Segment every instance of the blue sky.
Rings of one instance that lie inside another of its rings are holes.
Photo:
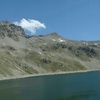
[[[28,19],[34,19],[39,21],[45,24],[46,28],[47,29],[41,29],[36,32],[37,35],[42,34],[47,34],[52,32],[56,32],[60,35],[66,38],[74,40],[100,40],[100,0],[0,0],[0,21],[5,20],[11,21],[12,22],[19,21],[23,18]]]

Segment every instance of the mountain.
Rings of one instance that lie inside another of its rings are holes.
[[[4,21],[0,22],[0,78],[6,77],[10,77],[14,76],[16,77],[24,75],[37,74],[52,73],[65,72],[74,71],[91,70],[100,69],[100,41],[81,41],[69,40],[64,38],[60,36],[56,33],[46,34],[48,35],[31,36],[27,36],[22,27],[14,25],[14,24],[7,21]]]

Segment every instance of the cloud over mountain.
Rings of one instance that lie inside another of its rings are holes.
[[[38,29],[43,28],[45,29],[46,28],[45,24],[38,21],[39,20],[29,19],[28,20],[24,18],[19,21],[13,22],[14,24],[20,26],[25,29],[25,30],[30,32],[30,35],[34,35]]]

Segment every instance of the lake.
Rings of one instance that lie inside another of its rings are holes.
[[[48,75],[36,76],[23,78],[15,79],[6,80],[0,81],[0,100],[100,100],[100,71],[91,71],[89,72],[84,72],[72,73],[53,75]]]

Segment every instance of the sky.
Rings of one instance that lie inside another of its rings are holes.
[[[7,20],[21,26],[32,35],[32,34],[37,35],[49,34],[50,33],[55,32],[64,37],[68,39],[75,40],[85,40],[89,41],[94,40],[100,40],[100,0],[0,0],[0,21]]]

